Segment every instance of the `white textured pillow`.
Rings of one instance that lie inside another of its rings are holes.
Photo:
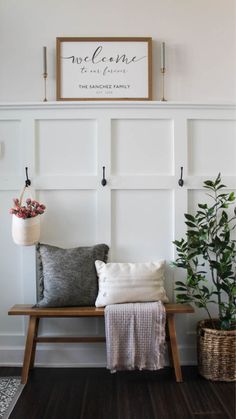
[[[110,304],[133,302],[155,301],[160,300],[163,302],[169,302],[164,288],[164,269],[165,261],[141,263],[107,263],[97,260],[95,264],[99,280],[99,292],[95,303],[96,307],[103,307]]]

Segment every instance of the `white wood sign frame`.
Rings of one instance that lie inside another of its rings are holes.
[[[81,38],[61,37],[57,39],[57,100],[69,101],[74,100],[152,100],[152,38]]]

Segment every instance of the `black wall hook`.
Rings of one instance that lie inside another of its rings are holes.
[[[31,182],[29,178],[28,177],[28,167],[25,167],[26,178],[25,183],[25,187],[27,187],[31,185]]]
[[[179,186],[183,187],[184,183],[183,178],[183,167],[181,167],[181,176],[178,182]]]
[[[105,166],[103,166],[103,177],[101,182],[102,186],[106,186],[107,182],[105,178]]]

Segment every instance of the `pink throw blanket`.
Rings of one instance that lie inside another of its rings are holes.
[[[118,370],[128,370],[139,369],[156,370],[164,367],[165,333],[165,327],[166,315],[165,308],[162,302],[137,303],[115,304],[106,306],[105,311],[106,344],[107,352],[107,368],[114,372]]]

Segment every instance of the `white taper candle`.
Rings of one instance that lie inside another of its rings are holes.
[[[165,42],[162,42],[161,45],[161,69],[164,69],[165,67]]]
[[[43,48],[43,71],[45,75],[47,72],[47,48],[45,45]]]

